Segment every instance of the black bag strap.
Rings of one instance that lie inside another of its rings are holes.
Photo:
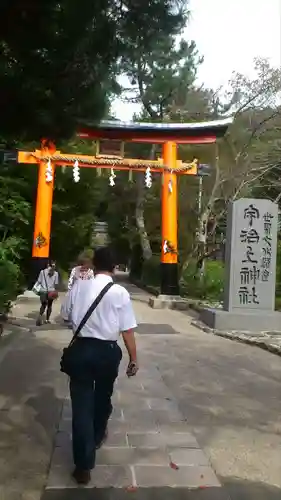
[[[87,311],[80,323],[73,336],[69,345],[69,347],[71,346],[79,334],[81,330],[88,320],[102,299],[107,292],[113,285],[114,283],[110,282],[103,288],[99,294],[95,299]]]
[[[44,272],[47,270],[42,270],[42,271],[44,278],[45,283],[47,291],[47,293],[49,293],[47,281],[46,277],[46,273]]]
[[[48,288],[45,272],[45,270],[42,270],[43,275],[46,287],[47,292],[48,294]]]

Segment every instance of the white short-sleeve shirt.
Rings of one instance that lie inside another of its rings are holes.
[[[46,270],[41,270],[37,281],[41,286],[41,290],[44,292],[53,291],[55,291],[57,285],[58,285],[59,281],[58,272],[56,271],[55,270],[53,274],[49,275],[49,268],[44,269]]]
[[[136,328],[137,324],[129,293],[125,288],[115,283],[106,293],[80,332],[80,336],[98,338],[104,340],[109,340],[113,341],[118,340],[120,332]],[[77,280],[72,288],[67,295],[63,306],[64,316],[70,315],[70,319],[72,323],[74,333],[90,306],[101,291],[108,283],[112,282],[112,278],[104,274],[98,274],[94,279],[86,280]]]
[[[69,279],[68,284],[68,291],[69,289],[70,291],[74,284],[77,279],[85,279],[85,280],[94,278],[94,273],[93,269],[85,269],[84,270],[82,266],[77,266],[72,269]]]

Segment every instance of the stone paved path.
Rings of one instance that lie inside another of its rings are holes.
[[[109,438],[105,446],[97,452],[97,464],[92,476],[92,481],[88,487],[105,488],[110,486],[115,488],[144,487],[179,487],[196,488],[219,487],[220,485],[205,455],[200,448],[178,409],[172,395],[166,387],[157,368],[150,365],[149,360],[143,351],[143,342],[138,339],[140,352],[142,358],[142,368],[137,378],[128,380],[124,375],[127,358],[123,363],[121,369],[121,375],[116,385],[114,400],[115,409],[109,427]],[[66,399],[63,410],[55,445],[48,482],[47,489],[72,488],[76,487],[69,476],[72,468],[71,445],[71,412],[70,401]]]

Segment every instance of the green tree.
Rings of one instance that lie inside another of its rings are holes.
[[[224,215],[228,200],[234,200],[244,195],[249,195],[252,189],[274,165],[273,157],[278,158],[278,149],[276,140],[278,139],[278,122],[280,124],[280,107],[277,100],[281,90],[281,73],[279,69],[272,68],[266,59],[255,59],[255,77],[251,79],[239,74],[234,74],[231,84],[231,88],[223,98],[228,104],[224,106],[227,111],[233,113],[235,119],[226,136],[219,144],[219,161],[217,162],[214,176],[210,179],[209,190],[210,195],[206,202],[211,211],[215,211],[218,218]]]
[[[199,56],[194,42],[188,42],[178,38],[188,21],[188,10],[181,10],[178,15],[170,25],[168,30],[159,30],[157,37],[151,40],[151,45],[145,45],[145,50],[142,50],[143,40],[141,36],[137,35],[135,45],[121,58],[120,72],[126,75],[130,84],[130,89],[123,89],[123,100],[141,104],[141,114],[135,117],[136,120],[154,121],[159,122],[172,120],[172,110],[175,115],[175,108],[186,102],[190,90],[194,88],[197,68],[203,59]],[[144,260],[151,258],[152,252],[145,213],[146,192],[142,175],[136,175],[136,188],[135,219],[142,248]],[[128,149],[138,156],[153,159],[160,150],[154,145],[150,147],[133,145]],[[159,189],[153,187],[150,191],[150,209],[155,201],[155,208],[159,199]],[[150,221],[152,212],[150,210],[149,215]],[[159,219],[156,224],[159,230]],[[159,214],[159,207],[155,213]]]
[[[94,225],[101,200],[106,196],[107,190],[107,179],[97,177],[96,169],[88,168],[81,168],[80,172],[81,176],[79,183],[73,183],[72,173],[72,169],[68,167],[64,174],[60,168],[57,168],[54,194],[52,221],[52,230],[51,249],[52,257],[55,258],[61,268],[67,271],[71,264],[76,261],[78,255],[82,249],[91,246]]]
[[[1,169],[0,184],[0,280],[1,284],[0,291],[0,314],[5,313],[9,307],[9,303],[15,296],[19,290],[19,286],[22,281],[22,274],[20,271],[20,260],[28,251],[27,237],[26,236],[29,232],[32,215],[31,203],[26,200],[23,194],[25,190],[28,186],[25,178],[17,177],[13,178],[8,173],[9,169],[8,166],[3,165]]]
[[[181,102],[181,106],[186,100],[189,92],[194,85],[197,69],[202,60],[199,56],[194,42],[188,42],[185,40],[178,41],[176,36],[167,36],[165,33],[157,37],[148,53],[138,53],[131,59],[124,61],[124,70],[129,78],[132,88],[129,93],[134,94],[127,97],[128,100],[140,103],[142,106],[142,118],[157,121],[161,121],[170,120],[170,112],[177,103]]]
[[[258,185],[264,185],[263,179],[268,178],[268,173],[272,171],[272,167],[278,156],[278,132],[280,125],[280,107],[278,103],[281,87],[280,70],[271,67],[267,60],[261,59],[255,59],[254,63],[255,75],[252,79],[238,73],[234,74],[227,91],[220,89],[216,91],[208,91],[204,118],[220,118],[230,114],[234,115],[234,122],[223,139],[219,141],[216,147],[200,146],[189,148],[194,156],[198,157],[202,163],[209,163],[211,167],[210,176],[203,179],[203,194],[201,211],[197,215],[197,227],[200,240],[194,238],[184,263],[183,270],[189,263],[189,259],[199,254],[199,260],[208,256],[207,243],[211,242],[210,249],[211,253],[216,247],[216,233],[224,233],[226,211],[228,202],[243,196],[250,196],[253,192],[253,188]],[[196,196],[193,200],[193,207],[196,208]],[[221,234],[217,234],[217,240],[221,238]]]
[[[25,139],[36,140],[43,137],[54,138],[70,137],[75,130],[78,120],[93,119],[98,120],[103,116],[107,99],[111,92],[119,91],[115,79],[116,63],[135,43],[140,35],[142,39],[142,51],[151,45],[151,40],[157,38],[158,30],[167,29],[174,23],[186,2],[182,0],[144,0],[137,2],[130,0],[87,0],[82,3],[77,0],[68,1],[44,0],[39,2],[23,0],[3,0],[0,7],[1,29],[0,42],[1,46],[0,79],[1,92],[0,107],[2,122],[1,132],[5,140]]]

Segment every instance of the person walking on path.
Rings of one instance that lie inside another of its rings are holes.
[[[75,467],[73,476],[78,484],[87,484],[91,478],[91,471],[95,466],[95,451],[101,447],[107,436],[107,424],[112,411],[111,399],[115,381],[118,375],[119,365],[122,358],[122,351],[117,342],[121,332],[129,357],[129,362],[127,370],[127,376],[135,376],[138,370],[136,346],[134,332],[137,325],[129,293],[124,287],[113,283],[115,264],[111,251],[108,247],[103,247],[96,250],[93,260],[95,275],[94,280],[78,280],[67,296],[66,311],[70,311],[74,334],[74,339],[70,348],[67,370],[62,368],[70,377],[70,393],[72,405],[72,436],[73,456]]]
[[[79,279],[86,280],[94,278],[93,263],[93,251],[88,251],[86,250],[79,255],[78,260],[78,266],[75,266],[72,270],[68,282],[68,294],[74,285]],[[65,311],[65,305],[67,302],[67,296],[62,304],[61,311],[61,316],[63,319],[65,324],[68,324],[69,328],[71,328],[70,311]]]
[[[90,279],[94,278],[93,265],[92,261],[93,259],[93,252],[91,251],[84,251],[79,255],[78,260],[78,266],[76,266],[72,269],[68,282],[68,290],[71,290],[74,284],[77,280],[78,279]]]
[[[40,271],[37,281],[36,285],[40,285],[40,290],[39,294],[41,305],[38,317],[36,323],[37,326],[41,326],[43,322],[43,316],[47,307],[46,319],[46,323],[50,323],[50,319],[52,311],[52,306],[53,302],[58,296],[57,290],[59,282],[58,272],[56,270],[56,263],[53,261],[51,261],[46,269]]]

